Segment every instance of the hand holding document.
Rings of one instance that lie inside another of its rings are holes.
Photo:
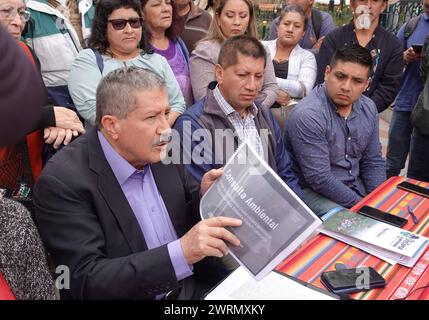
[[[300,244],[306,240],[321,223],[319,219],[253,149],[245,141],[237,150],[225,166],[222,174],[203,196],[200,205],[200,214],[203,219],[220,216],[226,216],[240,219],[243,223],[238,227],[226,228],[240,240],[240,246],[227,245],[231,255],[250,273],[258,280],[263,278],[277,265],[297,248]]]

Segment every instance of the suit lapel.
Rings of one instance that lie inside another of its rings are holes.
[[[177,170],[174,165],[164,165],[160,162],[151,165],[152,173],[158,190],[163,200],[178,237],[181,237],[188,230],[188,226],[186,217],[188,209],[185,202],[185,194],[182,181]]]
[[[90,168],[98,174],[98,187],[104,199],[116,218],[124,236],[128,243],[132,252],[137,252],[147,250],[147,246],[138,222],[116,178],[103,153],[97,134],[97,130],[86,133],[90,135],[88,138],[89,159]]]

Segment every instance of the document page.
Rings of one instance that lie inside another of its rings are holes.
[[[263,278],[310,236],[322,222],[278,176],[268,165],[247,143],[243,143],[225,166],[223,174],[211,187],[202,198],[200,204],[200,213],[203,219],[218,216],[227,216],[241,219],[244,223],[239,227],[228,229],[239,238],[241,243],[239,247],[229,246],[230,253],[257,279]]]
[[[255,280],[243,267],[239,267],[218,286],[206,296],[205,300],[336,300],[335,295],[327,292],[325,293],[320,289],[313,289],[303,285],[298,282],[291,279],[274,271],[270,272],[265,278],[259,281]]]

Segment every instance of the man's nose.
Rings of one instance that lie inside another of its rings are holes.
[[[256,76],[252,76],[248,77],[248,78],[246,82],[245,88],[250,91],[254,91],[256,89],[257,85],[257,81],[255,77]]]
[[[162,119],[159,128],[159,133],[163,134],[165,132],[171,133],[171,127],[168,121],[167,117],[162,117]]]
[[[347,80],[343,82],[341,88],[342,90],[347,92],[350,91],[351,87],[351,85],[352,79],[347,79]]]

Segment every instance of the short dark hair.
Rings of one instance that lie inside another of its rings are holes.
[[[237,64],[237,53],[241,54],[248,57],[252,57],[256,59],[263,58],[264,60],[264,68],[266,65],[266,52],[264,47],[258,39],[245,35],[241,35],[239,36],[235,36],[228,39],[224,42],[221,48],[218,58],[218,63],[225,69],[232,65]]]
[[[350,45],[346,45],[337,49],[334,54],[330,62],[330,67],[333,68],[338,61],[355,63],[364,66],[368,68],[368,74],[370,75],[372,67],[373,61],[371,54],[369,50],[363,47],[358,44],[352,44]]]
[[[121,8],[127,8],[134,9],[140,18],[142,17],[140,1],[136,0],[98,0],[95,10],[94,17],[92,23],[91,34],[88,41],[88,47],[96,50],[103,54],[105,54],[109,46],[107,35],[108,19],[112,12]],[[142,36],[139,47],[142,49],[143,53],[153,53],[149,48],[145,28],[142,27]]]
[[[296,4],[288,4],[290,5],[286,5],[282,10],[280,16],[278,20],[277,25],[279,25],[282,20],[286,14],[286,13],[295,12],[299,14],[303,17],[304,21],[304,30],[306,30],[308,24],[308,20],[306,15],[302,7]]]

